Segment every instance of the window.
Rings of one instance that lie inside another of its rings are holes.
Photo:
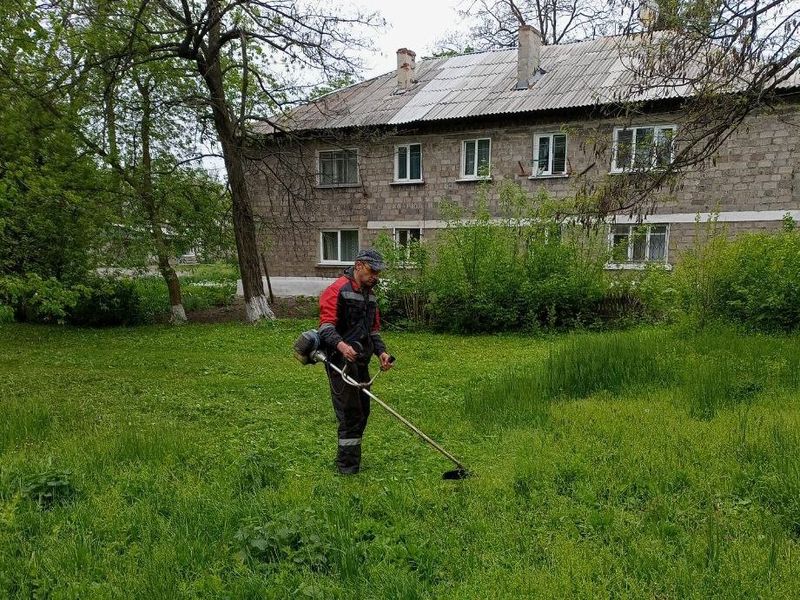
[[[358,153],[357,149],[349,149],[347,150],[323,151],[318,152],[318,185],[323,186],[348,185],[355,185],[359,183],[358,174]]]
[[[618,263],[665,262],[667,257],[667,242],[668,226],[664,224],[656,225],[615,225],[611,227],[609,235],[609,242],[611,253],[611,263]]]
[[[400,145],[395,147],[395,169],[394,180],[397,182],[418,182],[422,181],[422,165],[421,144],[410,144],[406,145]]]
[[[662,168],[668,165],[674,159],[674,146],[673,142],[676,128],[671,126],[652,126],[632,128],[615,128],[614,133],[612,171],[618,172],[633,170],[642,170]]]
[[[421,236],[421,229],[417,228],[408,228],[404,229],[394,229],[395,242],[398,247],[402,251],[401,256],[407,261],[411,259],[412,247],[414,243],[419,243]]]
[[[359,244],[357,230],[333,230],[333,231],[321,231],[321,262],[326,263],[333,263],[350,262],[354,261],[358,251]]]
[[[491,142],[489,138],[482,139],[463,140],[462,149],[461,174],[462,179],[469,179],[488,178],[490,174],[491,146]]]
[[[566,134],[543,134],[534,136],[533,163],[534,168],[533,171],[534,176],[562,175],[566,173]]]

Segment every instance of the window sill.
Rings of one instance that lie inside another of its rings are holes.
[[[395,186],[400,185],[420,185],[425,183],[424,179],[417,180],[403,180],[393,181],[389,184]]]
[[[348,262],[342,261],[333,261],[329,262],[320,262],[316,264],[316,267],[336,267],[351,266],[353,265],[353,261]]]
[[[351,188],[356,188],[361,187],[361,182],[357,183],[335,184],[317,184],[317,189],[330,189]]]
[[[528,176],[528,179],[532,180],[551,179],[565,179],[569,177],[569,173],[564,173],[562,174],[535,175]]]
[[[667,262],[655,261],[649,261],[647,262],[635,262],[613,263],[606,263],[604,267],[607,270],[645,270],[649,265],[651,265],[662,267],[670,272],[673,268],[671,264]]]
[[[462,177],[454,181],[457,183],[471,183],[488,181],[492,181],[492,177],[491,176],[487,177]]]
[[[622,175],[629,174],[633,175],[637,174],[641,174],[658,173],[664,172],[668,169],[662,168],[653,168],[649,169],[613,169],[609,170],[608,174],[613,175]]]

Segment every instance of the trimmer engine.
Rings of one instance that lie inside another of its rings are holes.
[[[302,333],[295,342],[293,347],[295,358],[304,365],[314,364],[325,360],[324,354],[319,350],[321,343],[320,336],[316,330],[310,330]]]

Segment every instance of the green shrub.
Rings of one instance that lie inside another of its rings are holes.
[[[382,308],[386,321],[430,327],[439,331],[462,332],[491,332],[509,330],[551,328],[560,329],[593,323],[596,306],[605,293],[604,254],[594,245],[599,237],[582,229],[568,227],[549,217],[543,208],[547,203],[546,195],[532,199],[516,185],[506,185],[500,191],[501,219],[493,219],[486,208],[488,201],[486,188],[481,188],[477,212],[466,220],[458,207],[444,203],[441,210],[449,225],[438,233],[435,242],[412,246],[410,260],[402,253],[399,259],[390,239],[384,237],[380,247],[390,258],[384,286],[386,299]]]
[[[226,283],[218,283],[211,285],[189,284],[182,285],[182,295],[185,309],[190,311],[193,310],[200,310],[218,306],[225,306],[231,304],[236,290],[236,286],[235,282],[230,282]]]
[[[738,323],[752,330],[771,331],[793,331],[800,328],[800,232],[788,230],[774,234],[743,234],[731,240],[722,232],[716,232],[696,248],[684,256],[676,268],[676,277],[685,309],[701,324],[715,320]]]
[[[647,264],[643,270],[630,272],[622,271],[608,274],[609,282],[602,297],[592,310],[601,324],[613,323],[624,325],[632,325],[642,323],[659,323],[676,321],[680,313],[680,299],[672,273],[664,264]]]
[[[524,324],[530,326],[563,329],[594,320],[594,309],[607,290],[607,281],[603,272],[603,260],[598,256],[583,256],[579,248],[567,241],[563,242],[556,237],[540,236],[532,237],[528,244],[528,251],[525,257],[523,281],[520,290],[520,298],[524,313]],[[573,231],[572,235],[584,234]]]
[[[73,325],[94,327],[128,325],[140,322],[141,318],[139,310],[139,295],[133,281],[129,279],[121,279],[98,277],[90,277],[76,289],[79,295],[76,304],[69,310],[67,320]]]
[[[159,276],[148,276],[136,278],[134,282],[139,297],[139,313],[141,321],[147,323],[153,323],[159,315],[168,313],[170,309],[168,292],[165,281]]]
[[[4,304],[0,304],[0,324],[14,322],[14,311],[12,307]]]
[[[0,277],[0,304],[11,307],[17,320],[46,323],[53,322],[63,322],[69,309],[75,306],[79,296],[77,291],[69,289],[56,279],[52,278],[44,279],[36,274],[29,274],[24,277],[16,276]]]
[[[425,289],[427,273],[431,259],[427,245],[413,241],[407,249],[396,245],[392,238],[385,234],[381,234],[374,244],[381,252],[388,267],[380,282],[380,291],[378,298],[382,323],[394,328],[411,329],[427,326],[429,322],[427,293]]]

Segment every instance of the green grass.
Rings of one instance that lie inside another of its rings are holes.
[[[239,277],[239,271],[236,265],[225,263],[205,263],[207,264],[185,265],[177,265],[175,268],[181,280],[188,283],[205,282],[231,282],[235,283]]]
[[[181,284],[181,292],[184,308],[188,311],[199,310],[228,305],[234,301],[238,271],[235,266],[221,263],[214,264],[180,265],[176,267]],[[170,310],[169,296],[165,282],[158,274],[135,278],[135,286],[140,298],[140,312],[142,321],[152,323],[160,316],[168,315]]]
[[[377,380],[374,391],[465,461],[476,475],[460,483],[439,479],[448,464],[375,406],[365,437],[363,473],[353,478],[339,478],[332,467],[336,428],[322,368],[301,366],[291,356],[291,342],[312,323],[284,321],[255,327],[234,324],[92,330],[18,325],[0,325],[0,598],[514,598],[527,597],[792,598],[800,587],[800,417],[796,366],[800,364],[797,338],[655,330],[536,339],[522,336],[461,337],[426,334],[386,334],[398,367]]]

